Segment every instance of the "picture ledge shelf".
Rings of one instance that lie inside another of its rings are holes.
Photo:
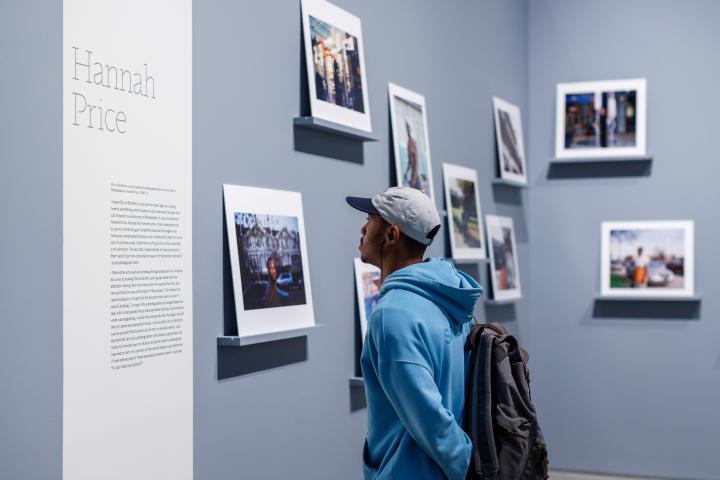
[[[498,300],[492,299],[486,299],[485,302],[486,305],[495,306],[512,304],[519,300],[515,298],[513,299]]]
[[[492,180],[492,184],[518,188],[528,188],[528,184],[506,179],[500,178],[495,178]]]
[[[589,163],[622,162],[649,162],[653,160],[653,155],[630,155],[628,156],[620,156],[612,157],[614,156],[600,157],[579,157],[557,158],[553,158],[550,163],[555,164],[561,164],[570,163],[574,164]]]
[[[349,378],[349,383],[351,387],[363,387],[365,386],[363,377],[355,376],[353,376]]]
[[[300,117],[295,117],[293,122],[296,127],[306,128],[340,136],[349,139],[362,142],[375,141],[379,141],[378,137],[369,132],[340,124],[323,119],[311,116],[302,116]]]
[[[323,326],[321,323],[316,325],[281,331],[248,336],[217,336],[217,345],[225,347],[239,347],[261,343],[304,336],[311,331]]]
[[[615,302],[619,301],[636,302],[701,302],[701,294],[695,294],[691,296],[634,296],[608,295],[598,294],[594,297],[596,301],[610,301]]]

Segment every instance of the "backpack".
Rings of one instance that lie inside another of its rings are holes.
[[[531,399],[529,387],[528,354],[518,344],[517,340],[498,324],[475,324],[470,332],[465,347],[470,353],[470,362],[467,374],[463,428],[470,438],[473,446],[467,480],[543,480],[549,478],[547,472],[548,462],[546,446]]]

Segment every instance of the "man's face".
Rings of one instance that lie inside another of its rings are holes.
[[[274,282],[277,278],[277,268],[276,264],[274,260],[270,260],[267,265],[268,269],[268,275],[270,279],[270,280]]]
[[[384,241],[389,225],[379,215],[368,215],[366,223],[362,228],[359,248],[360,256],[362,261],[376,266],[380,269],[380,251]]]

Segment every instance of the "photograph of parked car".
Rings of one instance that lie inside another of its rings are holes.
[[[689,221],[668,222],[605,222],[602,227],[603,241],[603,294],[640,296],[675,295],[693,295],[693,223]]]
[[[301,197],[301,193],[243,186],[223,185],[228,243],[238,330],[238,337],[251,336],[306,327],[314,325],[314,318]]]
[[[557,85],[556,157],[580,159],[587,158],[641,156],[646,154],[646,79],[633,79],[598,82],[563,83]]]

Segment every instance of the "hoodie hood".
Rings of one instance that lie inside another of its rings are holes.
[[[483,293],[482,287],[471,277],[463,272],[457,270],[451,261],[441,258],[433,258],[398,270],[387,277],[383,283],[380,292],[381,296],[393,289],[402,289],[411,291],[432,301],[445,311],[453,322],[459,325],[472,321],[475,304]]]

